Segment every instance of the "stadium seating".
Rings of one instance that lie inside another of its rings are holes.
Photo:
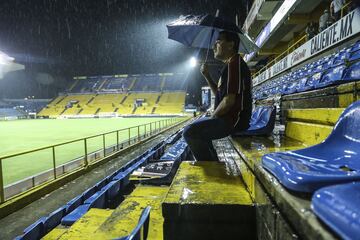
[[[161,95],[161,96],[156,108],[155,113],[158,114],[168,114],[179,113],[183,112],[184,105],[185,101],[185,92],[176,92],[174,93],[166,92]]]
[[[11,108],[0,108],[0,118],[13,117],[21,117],[26,115],[18,110]]]
[[[267,135],[271,134],[273,130],[275,125],[276,109],[275,107],[271,106],[259,106],[253,111],[252,116],[250,122],[250,126],[247,130],[239,132],[234,133],[233,136],[254,135]]]
[[[132,88],[131,87],[131,91],[136,91],[134,92],[142,91],[146,92],[147,91],[159,92],[160,90],[161,83],[162,79],[158,74],[144,74],[146,75],[139,76],[136,82]]]
[[[331,186],[323,188],[315,192],[312,198],[311,205],[312,209],[317,216],[327,225],[339,235],[341,239],[357,239],[360,235],[360,223],[359,219],[360,211],[360,182],[343,184]]]
[[[311,147],[299,150],[286,152],[278,152],[267,154],[262,157],[262,166],[269,171],[286,187],[294,191],[307,192],[312,192],[322,187],[335,184],[357,180],[360,180],[360,175],[358,172],[360,169],[359,149],[360,149],[359,139],[360,113],[360,100],[349,106],[340,117],[333,130],[326,140],[319,144]]]
[[[356,42],[350,46],[342,49],[339,51],[307,64],[300,68],[269,81],[267,81],[253,88],[253,96],[255,100],[261,100],[273,96],[277,94],[284,95],[292,94],[296,92],[302,92],[310,90],[317,89],[331,85],[341,84],[350,81],[355,81],[359,80],[359,66],[358,62],[360,59],[360,47],[359,49],[360,42]]]

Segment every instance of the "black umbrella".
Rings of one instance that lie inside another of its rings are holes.
[[[204,15],[196,15],[198,16],[190,15],[181,17],[175,21],[167,25],[168,33],[168,38],[179,42],[185,45],[190,47],[203,48],[210,48],[214,44],[217,39],[220,32],[223,31],[227,31],[237,33],[240,39],[239,52],[247,54],[253,52],[257,52],[259,49],[257,45],[253,42],[249,36],[241,31],[237,25],[231,22],[225,20],[219,17],[215,17],[211,15],[208,14]]]

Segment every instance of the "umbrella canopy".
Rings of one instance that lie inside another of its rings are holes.
[[[234,23],[225,20],[219,17],[215,17],[211,15],[207,14],[205,15],[189,15],[181,17],[175,21],[167,25],[168,33],[168,38],[179,42],[185,45],[190,47],[203,48],[208,48],[214,45],[215,41],[217,40],[218,36],[221,31],[227,31],[237,33],[240,39],[239,49],[238,52],[248,54],[252,52],[256,52],[259,50],[258,46],[254,43],[248,35],[243,33]]]

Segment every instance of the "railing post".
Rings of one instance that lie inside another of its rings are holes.
[[[144,130],[145,132],[144,135],[146,139],[147,133],[146,125],[147,125],[146,123],[144,126]]]
[[[53,164],[54,178],[55,180],[57,178],[56,169],[56,159],[55,152],[55,148],[56,147],[52,146],[52,152],[53,160]]]
[[[88,157],[87,144],[87,140],[88,139],[84,138],[84,152],[85,156],[84,154],[85,167],[89,166],[88,165]]]
[[[116,148],[118,152],[119,150],[119,132],[118,129],[116,133],[117,133],[116,139],[117,137],[117,147]]]
[[[2,159],[0,159],[0,203],[3,203],[5,200],[4,187],[3,176],[2,163]]]
[[[106,156],[106,152],[105,139],[105,134],[103,134],[103,150],[104,158]]]
[[[140,124],[137,128],[138,132],[138,141],[140,141]]]
[[[150,135],[152,135],[152,123],[150,123]]]
[[[130,128],[128,128],[128,141],[129,147],[131,142],[129,141],[131,141],[130,138],[131,133],[130,132]]]

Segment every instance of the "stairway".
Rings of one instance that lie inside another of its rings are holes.
[[[152,112],[151,110],[151,114],[154,114],[156,109],[156,107],[153,107]]]
[[[101,109],[102,108],[98,108],[94,114],[95,115],[99,113]]]
[[[117,108],[116,107],[114,111],[115,113],[120,109],[118,107]]]
[[[82,107],[77,113],[76,115],[78,115],[83,111]]]
[[[127,98],[131,93],[130,93],[126,95],[125,95],[121,102],[119,103],[122,104],[123,104]]]
[[[98,94],[94,96],[90,99],[89,100],[86,104],[87,105],[93,101]]]

